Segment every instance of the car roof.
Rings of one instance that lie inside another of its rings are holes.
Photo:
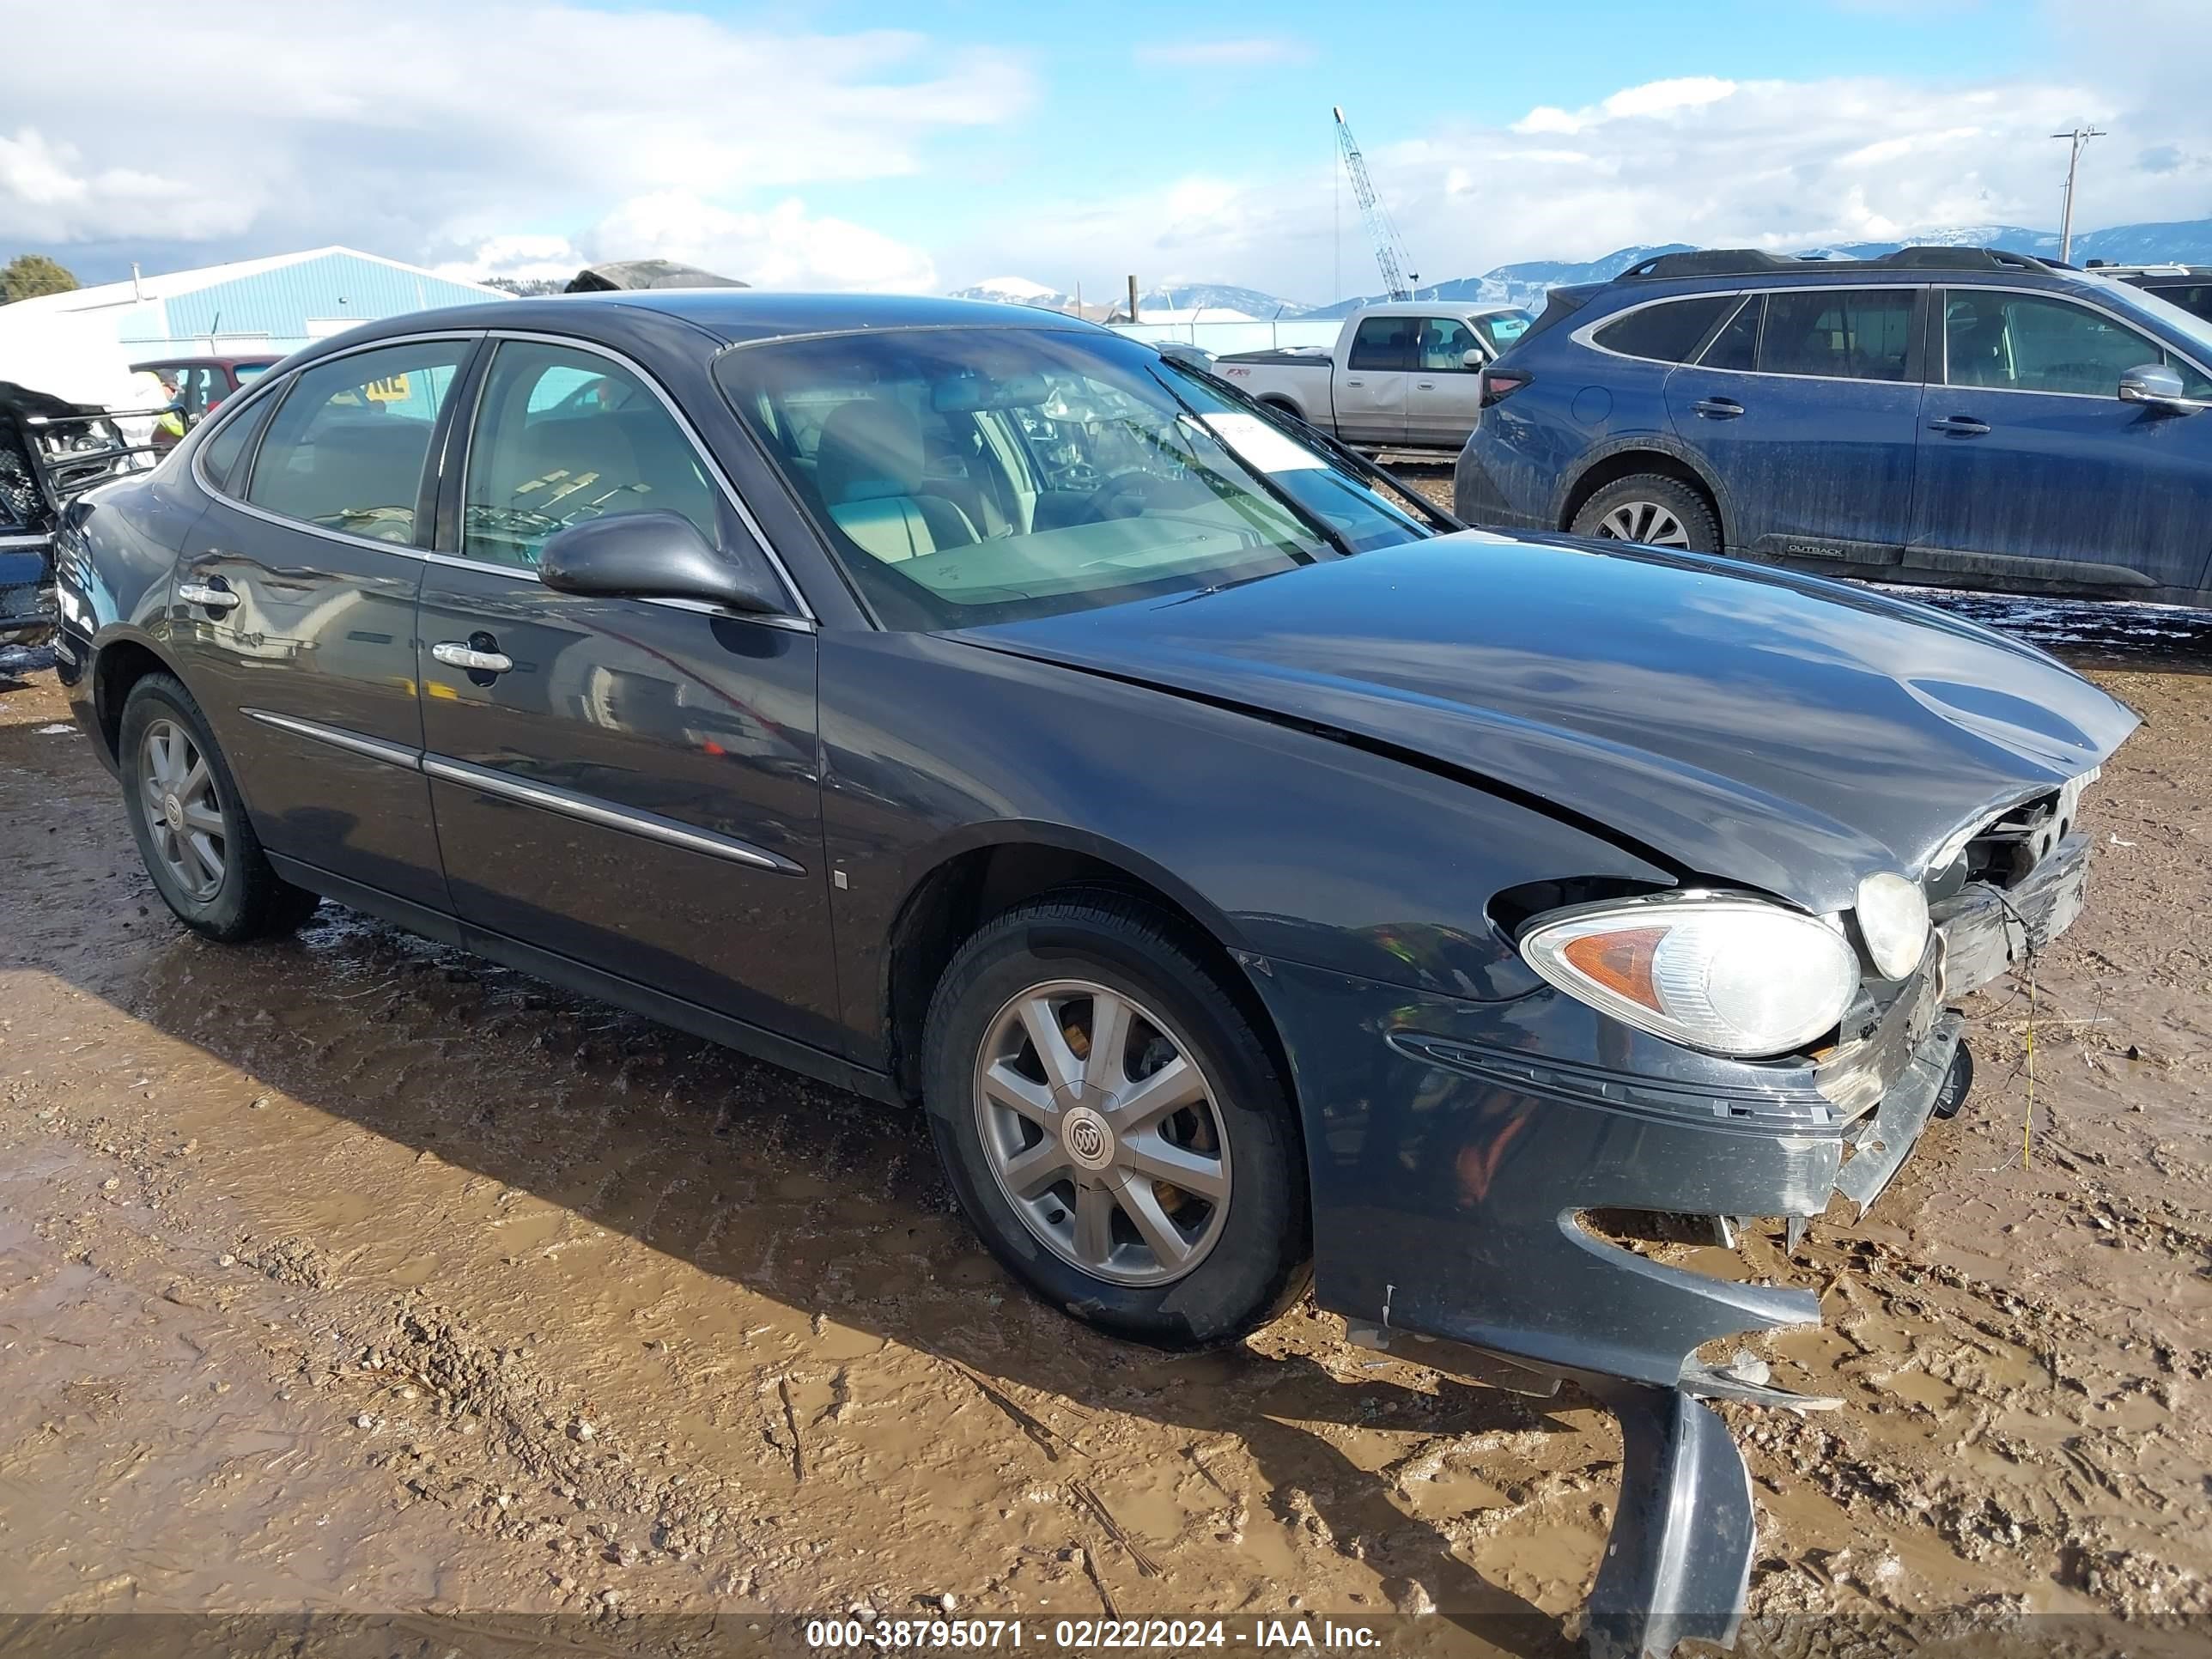
[[[445,307],[394,317],[337,337],[353,345],[384,336],[477,329],[542,330],[590,335],[609,330],[626,333],[656,320],[674,331],[703,333],[722,345],[786,337],[868,329],[976,326],[1107,331],[1072,315],[1019,305],[901,295],[797,293],[749,289],[668,289],[558,295]]]

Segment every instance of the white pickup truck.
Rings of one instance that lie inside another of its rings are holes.
[[[1361,448],[1461,449],[1477,422],[1480,369],[1503,352],[1531,324],[1530,313],[1510,305],[1414,301],[1365,306],[1346,320],[1334,349],[1304,348],[1231,354],[1216,358],[1211,372],[1258,399]]]

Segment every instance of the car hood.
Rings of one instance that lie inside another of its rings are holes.
[[[1694,876],[1763,889],[1823,914],[1850,906],[1860,878],[1884,868],[1916,872],[1954,830],[2100,765],[2138,723],[2135,713],[2039,650],[1969,623],[1855,587],[1734,562],[1611,544],[1464,532],[1194,595],[970,629],[955,638],[1326,731],[1547,806]]]

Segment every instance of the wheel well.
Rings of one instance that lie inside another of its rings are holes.
[[[1267,394],[1255,399],[1262,405],[1290,415],[1295,418],[1304,420],[1304,413],[1291,399],[1278,394]]]
[[[1712,511],[1716,525],[1722,530],[1722,546],[1727,546],[1727,527],[1715,493],[1692,466],[1674,456],[1657,451],[1629,451],[1603,458],[1577,479],[1561,510],[1558,528],[1568,530],[1584,504],[1601,489],[1624,478],[1641,474],[1655,474],[1672,478],[1695,490]]]
[[[1286,1053],[1263,1003],[1230,951],[1190,911],[1158,887],[1106,860],[1070,850],[1028,843],[1007,843],[967,851],[937,866],[910,895],[893,930],[885,988],[890,1069],[896,1085],[909,1100],[920,1101],[923,1030],[932,1000],[946,968],[963,944],[990,920],[1045,893],[1079,888],[1103,889],[1139,899],[1172,918],[1260,1036],[1286,1091],[1294,1092]]]
[[[94,707],[99,728],[111,758],[119,758],[120,729],[124,707],[132,687],[149,672],[168,672],[167,665],[153,650],[127,639],[108,646],[100,653],[94,668]]]

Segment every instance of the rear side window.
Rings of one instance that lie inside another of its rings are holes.
[[[2147,285],[2149,291],[2199,318],[2212,321],[2212,283],[2190,285]]]
[[[1778,290],[1769,294],[1758,362],[1761,373],[1896,381],[1907,379],[1915,292],[1910,289]]]
[[[1695,353],[1716,324],[1738,302],[1735,295],[1698,296],[1646,306],[1600,327],[1591,337],[1601,348],[1626,356],[1669,363],[1685,362]]]
[[[220,489],[229,489],[239,462],[249,443],[252,433],[259,424],[266,410],[249,409],[240,416],[230,420],[210,435],[203,447],[200,462],[207,479]]]
[[[1421,320],[1416,317],[1370,317],[1361,323],[1356,331],[1347,365],[1351,370],[1377,372],[1409,370],[1414,367],[1417,332]]]
[[[1758,346],[1765,305],[1765,295],[1753,295],[1746,297],[1741,307],[1709,343],[1698,360],[1702,367],[1748,372],[1756,368]]]
[[[349,355],[302,371],[286,392],[258,453],[246,499],[268,511],[347,534],[405,544],[416,541],[416,508],[434,422],[469,346],[459,340],[405,344]]]

